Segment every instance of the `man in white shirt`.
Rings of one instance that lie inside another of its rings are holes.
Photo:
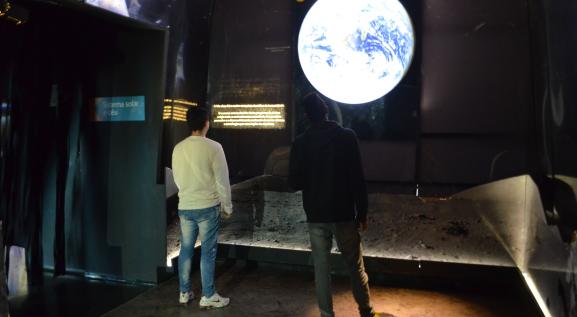
[[[180,292],[179,303],[186,304],[195,297],[191,288],[190,276],[192,259],[194,254],[194,246],[199,235],[201,240],[201,251],[200,268],[201,272],[202,296],[199,304],[200,308],[215,308],[227,306],[230,299],[221,296],[215,291],[214,280],[215,262],[217,250],[217,242],[220,216],[226,219],[231,216],[232,210],[231,194],[227,164],[222,145],[205,137],[209,127],[208,111],[199,107],[193,107],[187,111],[187,120],[189,127],[192,131],[191,135],[176,145],[173,151],[172,160],[172,165],[175,182],[178,188],[181,246],[178,263],[179,267],[179,284]]]

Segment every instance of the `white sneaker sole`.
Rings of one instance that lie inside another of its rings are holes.
[[[200,309],[204,309],[206,310],[225,307],[229,305],[230,301],[229,301],[225,303],[223,302],[215,302],[203,304],[199,304]]]

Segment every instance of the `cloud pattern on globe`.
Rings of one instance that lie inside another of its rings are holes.
[[[305,17],[300,29],[298,41],[298,54],[300,63],[306,76],[314,87],[324,95],[336,101],[351,104],[365,103],[378,99],[390,91],[400,82],[410,65],[414,49],[414,39],[412,23],[403,6],[396,0],[318,0],[311,8]]]

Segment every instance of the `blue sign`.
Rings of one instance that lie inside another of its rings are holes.
[[[123,97],[103,97],[95,98],[94,112],[93,121],[145,121],[145,96],[125,96]]]

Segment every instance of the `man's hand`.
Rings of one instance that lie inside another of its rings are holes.
[[[225,211],[225,209],[221,207],[220,210],[220,215],[221,219],[226,220],[230,218],[232,214],[232,210],[229,212]]]
[[[368,227],[366,219],[365,220],[359,221],[357,221],[357,229],[361,232],[362,232],[366,231],[367,227]]]

